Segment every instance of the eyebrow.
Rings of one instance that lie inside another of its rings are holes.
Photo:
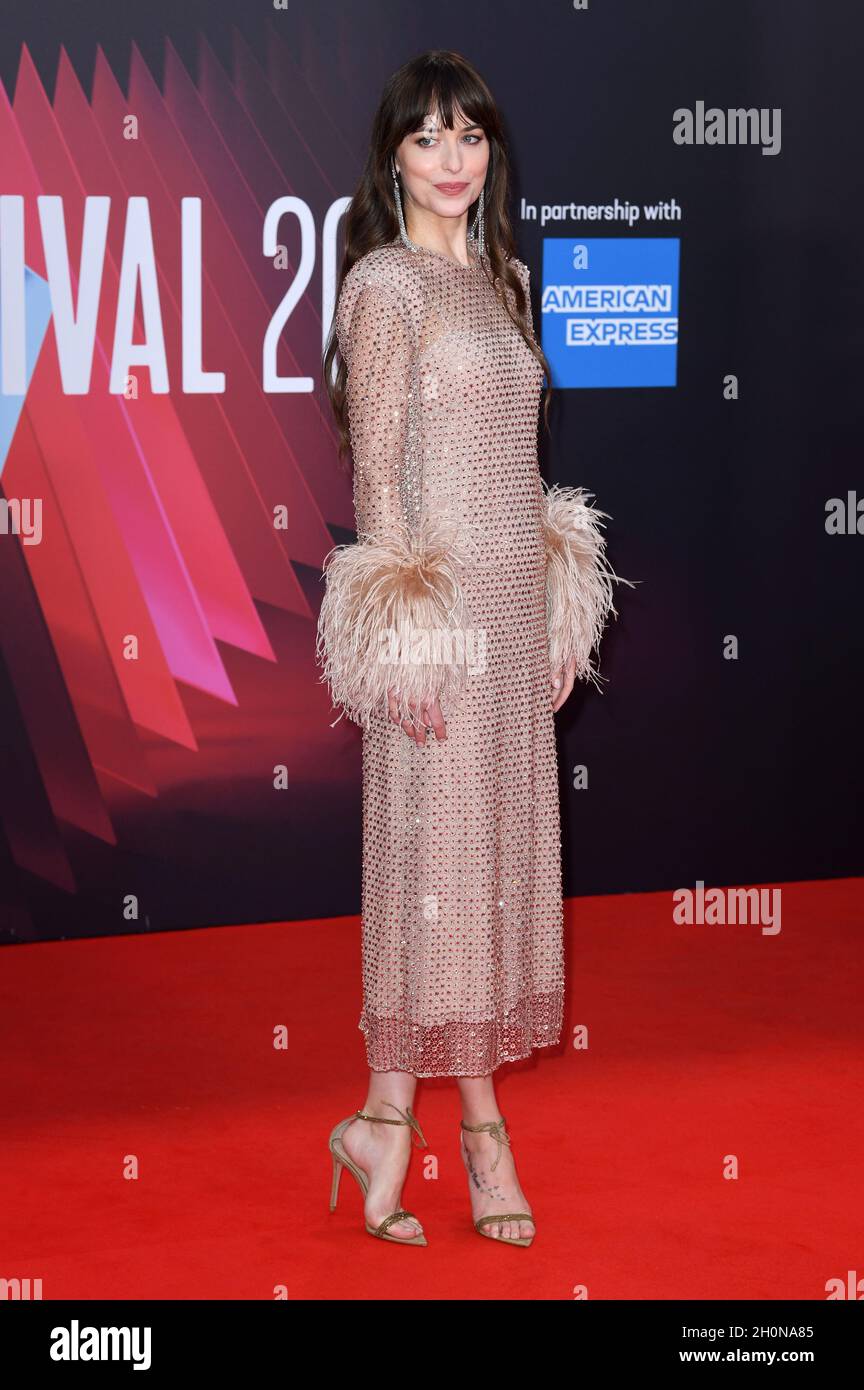
[[[427,133],[440,130],[442,128],[433,123],[434,124],[425,125],[417,128]],[[482,130],[482,126],[478,125],[473,125],[469,126],[461,127],[461,133],[466,133],[477,130]]]

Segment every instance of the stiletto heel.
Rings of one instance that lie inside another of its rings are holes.
[[[331,1188],[330,1207],[331,1212],[335,1210],[337,1202],[342,1165],[334,1153],[333,1156],[333,1171]]]
[[[342,1170],[347,1168],[357,1180],[365,1201],[369,1188],[368,1176],[350,1157],[344,1147],[342,1137],[346,1129],[358,1118],[373,1122],[410,1126],[420,1137],[422,1147],[429,1147],[418,1123],[409,1106],[404,1112],[390,1102],[383,1102],[405,1117],[398,1120],[368,1115],[359,1110],[335,1126],[328,1141],[328,1146],[333,1162],[333,1172],[330,1202],[330,1211],[335,1210]],[[389,1234],[389,1227],[397,1222],[409,1218],[419,1222],[417,1217],[410,1211],[401,1209],[388,1214],[377,1227],[373,1227],[364,1219],[365,1230],[372,1236],[403,1245],[428,1245],[422,1231],[411,1237],[400,1237]]]
[[[496,1237],[488,1235],[483,1228],[489,1225],[502,1225],[507,1222],[529,1221],[536,1226],[535,1219],[530,1212],[518,1212],[498,1215],[490,1214],[479,1218],[474,1224],[474,1228],[481,1236],[499,1243],[528,1247],[533,1242],[534,1236],[517,1238],[500,1236]],[[497,1140],[498,1148],[492,1167],[493,1172],[497,1165],[504,1144],[511,1148],[510,1139],[506,1129],[506,1121],[503,1116],[497,1121],[474,1125],[469,1125],[461,1121],[461,1129],[471,1132],[487,1131]],[[460,1144],[466,1169],[467,1150],[460,1132]]]

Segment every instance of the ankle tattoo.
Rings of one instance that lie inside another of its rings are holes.
[[[478,1169],[471,1154],[466,1149],[468,1170],[470,1180],[475,1188],[484,1194],[503,1202],[505,1198],[499,1184],[490,1184],[482,1170]]]

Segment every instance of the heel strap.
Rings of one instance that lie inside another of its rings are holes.
[[[386,1123],[396,1125],[409,1125],[417,1134],[421,1140],[420,1147],[429,1147],[417,1120],[408,1106],[404,1112],[390,1102],[383,1102],[384,1105],[388,1105],[405,1118],[399,1119],[393,1119],[370,1115],[360,1110],[355,1112],[355,1117],[374,1122]],[[410,1142],[414,1143],[413,1134]]]
[[[494,1122],[487,1122],[477,1125],[470,1125],[461,1120],[461,1128],[470,1132],[480,1132],[487,1131],[496,1139],[498,1146],[495,1158],[490,1168],[493,1172],[499,1161],[504,1144],[512,1148],[506,1129],[506,1120],[502,1115],[499,1120]]]

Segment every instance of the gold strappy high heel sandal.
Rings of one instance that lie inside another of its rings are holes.
[[[474,1223],[475,1230],[485,1238],[499,1243],[526,1247],[531,1245],[535,1235],[517,1238],[500,1236],[489,1236],[483,1227],[493,1225],[502,1225],[507,1222],[526,1220],[536,1225],[533,1215],[527,1211],[518,1213],[491,1214],[481,1217]],[[511,1147],[510,1138],[506,1130],[506,1119],[502,1116],[499,1121],[470,1126],[462,1120],[461,1129],[471,1132],[488,1131],[496,1140],[499,1147],[491,1167],[493,1172],[498,1163],[504,1143]],[[460,1145],[463,1151],[463,1161],[466,1165],[467,1151],[460,1133]]]
[[[404,1112],[390,1102],[383,1102],[405,1118],[399,1119],[371,1116],[359,1110],[335,1126],[329,1138],[329,1148],[333,1161],[333,1173],[330,1204],[330,1211],[335,1211],[342,1169],[347,1168],[358,1181],[365,1201],[369,1188],[369,1181],[366,1173],[353,1162],[344,1147],[342,1136],[347,1128],[358,1118],[370,1121],[399,1125],[408,1125],[419,1135],[421,1142],[420,1147],[429,1147],[418,1123],[409,1106]],[[399,1221],[409,1218],[419,1222],[417,1217],[409,1211],[400,1209],[386,1216],[376,1229],[364,1219],[365,1229],[370,1235],[404,1245],[427,1245],[425,1235],[421,1232],[412,1237],[400,1237],[389,1234],[389,1227]]]

